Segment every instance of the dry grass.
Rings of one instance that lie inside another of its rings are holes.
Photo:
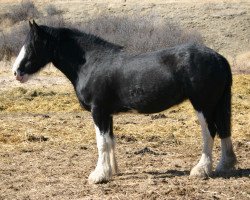
[[[93,132],[92,122],[89,114],[83,111],[83,114],[73,90],[70,86],[62,88],[54,88],[47,86],[49,88],[38,88],[28,89],[20,87],[7,91],[2,91],[0,95],[0,108],[2,112],[2,116],[6,115],[20,120],[18,116],[24,115],[29,118],[33,124],[37,124],[34,130],[39,129],[37,133],[42,132],[48,135],[51,130],[47,133],[43,131],[43,127],[47,127],[49,122],[53,122],[56,130],[56,134],[67,133],[73,133],[72,138],[76,133],[83,132],[78,127],[77,123],[82,124],[82,126],[86,126],[86,119],[81,122],[81,117],[88,119],[88,125],[84,129],[84,133]],[[164,115],[137,115],[119,116],[115,117],[115,132],[129,137],[135,137],[136,140],[143,139],[153,139],[154,137],[165,138],[164,141],[176,142],[186,140],[187,142],[187,137],[191,137],[189,141],[193,141],[193,136],[183,134],[184,130],[193,130],[199,135],[198,123],[192,107],[188,101],[180,105],[163,112]],[[233,89],[233,119],[232,123],[233,129],[233,136],[241,138],[250,139],[250,135],[246,130],[250,130],[249,118],[250,104],[250,75],[235,75]],[[4,135],[9,132],[9,127],[15,127],[19,125],[24,133],[31,124],[24,124],[18,121],[10,123],[7,119],[2,118],[4,126],[0,129],[2,133],[0,141],[5,141],[8,143],[16,140],[14,131],[8,134],[12,135],[9,139]],[[72,124],[67,126],[67,130],[62,129],[59,124],[64,123],[68,124],[69,120]],[[77,142],[69,138],[64,141]],[[69,113],[70,118],[62,113]],[[57,119],[58,115],[63,119]],[[164,133],[172,133],[167,135]]]

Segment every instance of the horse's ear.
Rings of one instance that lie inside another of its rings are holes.
[[[29,25],[31,30],[33,26],[33,25],[29,20]]]
[[[36,20],[33,20],[32,28],[35,34],[38,35],[39,35],[39,31],[40,29],[39,25],[34,21]]]
[[[34,25],[38,26],[34,19],[33,20],[33,25]]]
[[[33,22],[33,26],[37,31],[39,28],[39,27],[35,21],[34,19]]]

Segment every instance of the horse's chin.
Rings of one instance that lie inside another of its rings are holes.
[[[30,75],[26,74],[22,76],[19,76],[21,75],[16,76],[16,80],[17,80],[21,83],[25,83],[29,80],[29,76]]]

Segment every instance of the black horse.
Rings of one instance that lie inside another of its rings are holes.
[[[98,151],[98,159],[96,169],[89,175],[89,182],[98,183],[109,180],[113,174],[117,172],[117,167],[114,150],[113,121],[113,115],[122,112],[135,111],[139,113],[154,113],[162,111],[185,100],[189,99],[197,113],[201,125],[203,137],[203,149],[200,161],[191,171],[191,176],[198,176],[202,177],[211,175],[212,169],[212,151],[214,138],[217,133],[221,139],[222,153],[216,172],[222,172],[232,169],[237,161],[232,147],[230,126],[231,114],[231,96],[232,74],[227,60],[219,54],[203,45],[193,44],[186,44],[166,49],[134,56],[126,54],[121,46],[106,41],[98,37],[74,29],[62,28],[54,28],[46,26],[39,26],[33,21],[30,25],[30,31],[16,60],[13,67],[13,73],[20,82],[26,82],[31,75],[37,72],[47,64],[51,62],[71,81],[81,105],[92,114],[96,130],[96,136]]]

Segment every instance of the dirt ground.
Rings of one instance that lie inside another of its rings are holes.
[[[250,199],[250,78],[249,51],[250,19],[249,12],[250,4],[246,1],[233,0],[223,1],[202,1],[188,0],[184,1],[176,0],[166,2],[162,0],[152,1],[108,1],[111,3],[102,3],[105,1],[61,1],[57,0],[52,3],[66,10],[65,17],[69,20],[83,20],[92,16],[96,12],[106,12],[116,14],[123,13],[132,15],[136,11],[146,15],[150,12],[154,12],[161,17],[172,17],[181,22],[184,26],[198,28],[203,34],[206,44],[222,53],[230,60],[234,71],[233,82],[232,128],[233,142],[238,160],[237,168],[229,174],[222,177],[213,176],[203,180],[189,178],[189,171],[199,160],[201,152],[201,131],[195,113],[188,101],[161,113],[150,115],[136,115],[130,114],[114,116],[114,131],[117,137],[117,156],[120,172],[109,183],[94,185],[89,185],[87,181],[88,175],[95,167],[97,156],[94,128],[90,114],[80,108],[72,88],[68,81],[51,66],[27,83],[21,85],[13,79],[10,69],[13,62],[0,62],[0,200],[29,199],[130,199]],[[216,138],[214,149],[214,167],[218,163],[220,148],[220,141]],[[17,1],[2,0],[2,11]],[[38,6],[42,7],[42,1],[35,1]]]

